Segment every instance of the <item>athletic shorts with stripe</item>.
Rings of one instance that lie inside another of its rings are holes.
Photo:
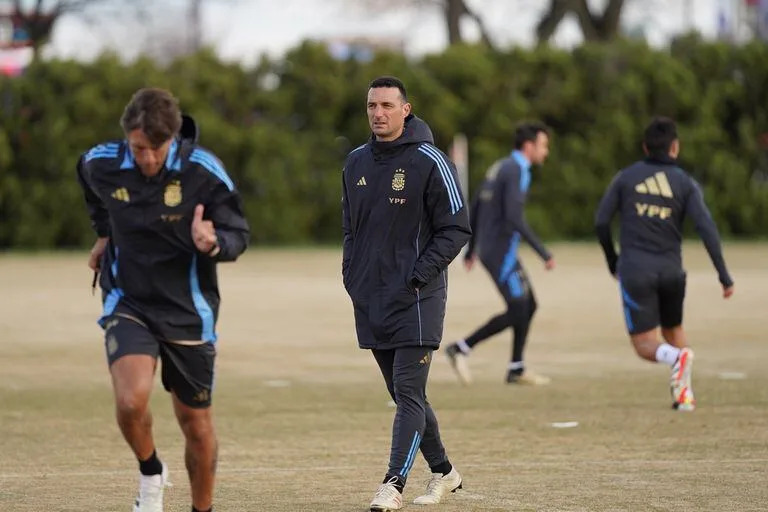
[[[622,272],[620,276],[620,288],[626,325],[629,334],[635,334],[654,329],[660,325],[664,328],[669,328],[681,326],[683,317],[683,307],[686,285],[686,273],[679,269],[662,271],[650,271]]]
[[[495,284],[507,304],[514,304],[534,293],[527,274],[519,259],[515,260],[513,265],[509,265],[505,260],[504,255],[501,254],[496,257],[485,258],[482,262]]]
[[[213,344],[194,339],[194,334],[187,340],[179,340],[169,341],[150,318],[120,303],[112,314],[101,320],[105,331],[105,348],[108,362],[110,366],[122,356],[132,354],[145,354],[161,360],[161,377],[164,388],[177,396],[182,403],[192,408],[208,408],[211,404],[213,385],[216,350]]]

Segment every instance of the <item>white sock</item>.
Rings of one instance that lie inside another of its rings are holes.
[[[463,354],[468,355],[472,350],[472,348],[468,345],[464,339],[459,340],[455,343]]]
[[[521,361],[514,362],[510,361],[508,364],[508,370],[519,370],[524,369],[524,363]]]
[[[678,358],[681,350],[666,343],[661,343],[657,349],[655,356],[657,362],[665,363],[670,366],[674,365]]]

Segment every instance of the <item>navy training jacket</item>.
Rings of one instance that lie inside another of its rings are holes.
[[[361,348],[391,349],[408,346],[438,347],[441,340],[447,295],[447,267],[470,238],[469,218],[453,163],[434,145],[431,131],[425,122],[410,114],[406,119],[404,134],[394,141],[381,142],[371,139],[348,155],[343,172],[343,223],[344,241],[342,271],[344,285],[353,303],[358,342]]]
[[[246,248],[250,230],[242,212],[241,201],[233,182],[216,156],[196,144],[197,130],[191,118],[185,116],[181,135],[172,142],[164,167],[156,177],[145,177],[136,166],[126,141],[120,140],[99,144],[82,155],[77,164],[78,180],[82,187],[93,227],[99,237],[109,237],[109,243],[102,259],[100,284],[104,301],[103,321],[121,303],[161,320],[171,340],[201,340],[213,343],[216,339],[215,326],[220,302],[216,269],[217,261],[234,261]],[[214,259],[197,251],[191,236],[191,223],[196,204],[204,204],[204,219],[213,221],[221,250]]]

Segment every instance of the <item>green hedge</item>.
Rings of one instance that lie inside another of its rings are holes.
[[[41,248],[85,246],[93,240],[73,168],[80,153],[103,139],[121,137],[118,119],[130,95],[141,86],[154,85],[170,88],[201,125],[201,142],[219,155],[242,192],[255,244],[334,242],[340,238],[340,171],[346,152],[364,141],[368,133],[365,109],[366,83],[380,74],[394,74],[405,80],[416,113],[430,122],[440,148],[446,149],[454,132],[464,132],[469,140],[472,189],[481,179],[487,166],[510,151],[514,124],[523,119],[542,119],[554,129],[551,159],[536,173],[528,210],[529,220],[544,238],[589,238],[595,205],[613,173],[639,157],[642,129],[653,114],[669,115],[679,121],[683,150],[681,164],[703,184],[708,202],[723,234],[740,237],[764,236],[768,225],[768,157],[759,140],[768,129],[768,45],[754,44],[742,47],[704,43],[693,38],[679,40],[668,51],[652,50],[641,44],[586,45],[567,52],[550,48],[516,49],[501,53],[475,46],[456,46],[414,62],[394,53],[380,53],[369,63],[333,60],[322,46],[305,42],[278,60],[264,59],[252,69],[218,60],[210,50],[175,61],[166,68],[146,59],[127,64],[110,54],[90,63],[56,60],[36,63],[20,78],[0,78],[0,248]]]

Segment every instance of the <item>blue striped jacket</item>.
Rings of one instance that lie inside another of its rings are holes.
[[[447,292],[447,268],[470,237],[469,217],[454,165],[435,145],[428,124],[411,114],[406,120],[404,133],[395,141],[381,142],[372,139],[349,154],[343,170],[343,223],[344,241],[342,271],[344,285],[353,302],[359,347],[385,349],[406,346],[438,346],[441,340]]]
[[[77,165],[78,180],[83,190],[93,228],[99,237],[109,237],[109,243],[102,259],[100,284],[105,305],[101,322],[121,306],[156,318],[168,340],[201,340],[212,343],[216,341],[215,324],[220,306],[215,263],[235,260],[246,248],[249,236],[249,227],[243,215],[240,198],[233,182],[216,156],[196,144],[194,138],[179,138],[172,141],[163,169],[156,177],[146,177],[138,169],[127,143],[121,140],[102,143],[82,154]],[[191,236],[191,222],[196,204],[204,205],[204,219],[213,221],[221,251],[213,258],[197,251]]]

